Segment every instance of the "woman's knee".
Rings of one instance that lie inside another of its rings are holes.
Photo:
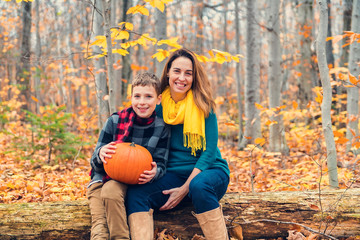
[[[212,191],[212,186],[204,181],[206,179],[204,179],[200,177],[196,177],[190,182],[189,189],[189,193],[190,197],[194,200],[199,200],[206,199]]]
[[[114,180],[110,180],[103,185],[101,192],[101,197],[104,199],[113,199],[115,200],[124,199],[126,195],[127,189],[127,185],[116,181]]]

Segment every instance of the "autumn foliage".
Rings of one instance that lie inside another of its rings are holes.
[[[58,158],[60,152],[52,151],[49,163],[49,151],[48,138],[40,137],[38,132],[33,131],[34,127],[29,123],[21,122],[25,113],[20,110],[21,104],[16,96],[19,94],[15,88],[11,90],[15,97],[6,103],[2,102],[0,106],[1,125],[0,138],[0,203],[73,200],[86,198],[86,187],[90,179],[89,174],[90,169],[89,160],[95,146],[98,134],[97,119],[95,113],[86,107],[71,116],[64,124],[66,131],[73,134],[77,139],[76,151],[71,155],[64,155]],[[307,110],[301,110],[293,103],[280,109],[287,127],[285,132],[289,149],[289,155],[277,153],[266,152],[268,127],[271,123],[267,119],[271,111],[260,106],[263,118],[262,125],[264,138],[256,140],[257,145],[250,145],[242,151],[238,151],[236,147],[237,135],[237,126],[228,114],[219,115],[219,144],[223,157],[228,160],[231,172],[231,180],[228,190],[230,192],[294,191],[324,188],[328,188],[328,182],[325,149],[321,126],[318,118],[319,114],[318,104],[314,102]],[[344,135],[344,128],[334,131],[337,144],[340,188],[356,187],[360,186],[358,163],[360,158],[345,152],[346,139]],[[64,116],[64,110],[49,108],[44,108],[37,116],[43,119],[57,111],[57,119]],[[309,125],[305,122],[309,116],[314,119]],[[336,116],[333,121],[343,120],[340,116]],[[61,141],[57,144],[67,144]],[[33,146],[42,146],[35,149]],[[4,94],[4,89],[0,93]]]

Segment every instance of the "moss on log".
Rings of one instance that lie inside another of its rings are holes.
[[[310,231],[321,232],[336,238],[342,238],[360,235],[360,189],[349,189],[345,190],[330,190],[319,193],[315,191],[303,192],[271,192],[251,194],[247,193],[229,193],[221,200],[223,207],[224,215],[227,219],[229,230],[236,238],[234,229],[239,230],[236,226],[241,226],[244,239],[250,239],[287,237],[290,229],[301,229],[304,233]],[[8,240],[27,239],[89,239],[90,233],[90,214],[87,200],[80,201],[58,202],[0,204],[0,239]],[[192,206],[186,205],[179,209],[167,212],[155,213],[155,226],[161,230],[167,228],[182,239],[190,239],[195,234],[202,234],[199,226],[192,212]]]

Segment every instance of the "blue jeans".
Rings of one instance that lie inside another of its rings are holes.
[[[182,186],[186,182],[187,178],[182,177],[172,172],[167,172],[163,177],[156,181],[142,185],[129,185],[126,197],[127,214],[129,215],[136,212],[146,212],[152,209],[156,210],[165,204],[169,197],[169,195],[164,195],[162,191]],[[188,198],[191,199],[197,214],[212,210],[219,207],[219,200],[225,195],[229,182],[229,177],[223,170],[214,168],[215,169],[208,169],[201,172],[191,181],[189,188]]]

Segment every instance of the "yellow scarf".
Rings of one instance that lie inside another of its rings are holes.
[[[192,151],[192,155],[197,156],[195,151],[201,149],[204,151],[206,150],[205,127],[205,121],[204,112],[197,107],[193,99],[193,95],[192,90],[189,90],[186,97],[182,100],[176,103],[171,97],[170,90],[169,86],[162,92],[162,99],[161,103],[163,108],[163,118],[166,123],[171,125],[184,124],[183,132],[184,134],[184,146],[188,148],[190,147]]]

